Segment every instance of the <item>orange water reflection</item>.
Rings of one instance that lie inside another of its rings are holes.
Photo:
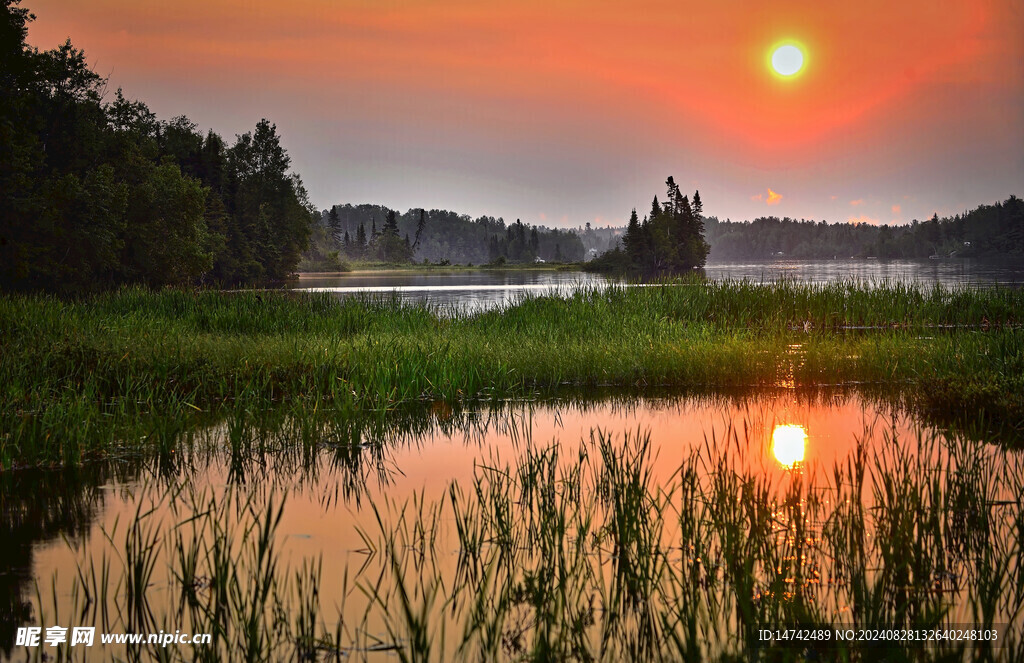
[[[803,396],[787,389],[750,397],[632,399],[579,404],[516,403],[496,414],[485,409],[468,414],[436,402],[426,415],[431,422],[410,433],[373,432],[362,435],[362,464],[386,466],[386,481],[367,471],[360,500],[353,500],[337,487],[346,481],[345,467],[317,461],[312,468],[289,466],[274,452],[259,460],[259,470],[233,478],[225,454],[197,458],[188,475],[175,479],[194,488],[220,494],[228,483],[241,482],[257,491],[281,490],[288,497],[277,533],[282,568],[294,569],[310,560],[324,559],[320,590],[326,623],[333,623],[343,614],[366,615],[368,602],[351,592],[351,574],[374,558],[368,548],[384,549],[375,538],[375,509],[391,514],[413,499],[429,504],[447,499],[452,482],[468,490],[481,466],[500,467],[521,457],[528,447],[557,446],[560,460],[575,463],[581,443],[596,427],[609,432],[619,444],[624,434],[648,433],[651,441],[651,477],[654,484],[667,487],[679,481],[678,469],[696,451],[711,459],[728,456],[728,470],[749,471],[783,493],[798,483],[804,500],[815,477],[847,459],[865,445],[870,457],[886,436],[914,441],[917,424],[855,395]],[[69,583],[97,559],[114,559],[123,547],[123,523],[131,522],[140,503],[160,500],[167,487],[159,482],[148,479],[130,484],[114,482],[99,488],[106,495],[101,508],[86,528],[88,535],[68,545],[59,539],[38,542],[31,573],[47,590],[55,577],[56,602],[67,601]],[[456,542],[439,534],[437,564],[446,569],[457,561]],[[162,559],[152,585],[157,597],[165,595],[175,582]],[[170,512],[165,501],[156,506],[164,526],[186,519],[188,512]],[[46,597],[36,614],[68,614],[69,605],[53,606]],[[385,639],[387,630],[378,616],[364,626]],[[776,517],[785,532],[789,526],[787,519],[802,512],[781,509]],[[664,536],[669,541],[678,534],[667,526]],[[818,535],[801,529],[802,540]],[[112,543],[103,532],[117,532]],[[371,532],[369,545],[360,532]]]

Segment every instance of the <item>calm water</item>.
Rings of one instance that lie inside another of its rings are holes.
[[[992,284],[1015,285],[1024,284],[1024,261],[1006,260],[993,261],[971,260],[929,260],[925,261],[848,259],[831,261],[813,260],[787,260],[711,263],[706,266],[705,272],[710,279],[747,279],[755,281],[770,281],[785,278],[805,282],[820,283],[837,280],[908,282],[928,284],[939,283],[944,285],[973,284]]]
[[[308,275],[301,277],[292,287],[299,289],[334,293],[341,297],[359,293],[394,294],[406,301],[427,301],[439,306],[474,311],[509,303],[528,293],[565,293],[578,284],[600,287],[610,282],[604,277],[583,272],[481,270],[477,271],[426,272],[397,271],[361,272],[331,276]],[[745,279],[759,282],[786,279],[815,283],[842,280],[936,283],[952,286],[962,284],[989,284],[1018,285],[1024,283],[1024,265],[1016,262],[992,262],[965,260],[905,261],[853,260],[818,261],[776,260],[756,262],[710,263],[704,270],[707,277],[714,280]]]
[[[614,448],[630,448],[627,439],[649,434],[650,448],[645,457],[652,489],[677,495],[680,468],[700,453],[693,479],[713,494],[729,476],[744,477],[735,487],[745,495],[748,486],[777,504],[778,533],[766,540],[784,548],[791,532],[784,506],[796,499],[808,516],[799,526],[818,574],[826,574],[835,554],[828,523],[849,499],[833,472],[867,458],[868,477],[858,499],[868,516],[899,506],[899,485],[913,480],[936,489],[969,481],[981,496],[963,499],[993,503],[993,536],[1016,540],[1012,524],[1021,507],[1024,467],[1020,456],[983,443],[949,444],[928,427],[877,402],[849,393],[804,394],[782,390],[751,396],[628,398],[571,403],[514,403],[462,411],[440,401],[410,413],[380,416],[364,424],[340,421],[311,429],[281,421],[241,442],[238,428],[227,424],[206,428],[165,457],[132,459],[58,471],[35,470],[1,476],[3,572],[0,581],[0,657],[24,658],[25,650],[11,647],[17,625],[94,625],[112,631],[127,630],[188,629],[196,626],[178,580],[183,550],[207,551],[221,531],[244,531],[283,503],[280,523],[274,535],[277,573],[294,580],[320,562],[318,624],[329,633],[342,619],[351,657],[395,661],[388,644],[402,639],[392,631],[397,608],[369,597],[385,595],[395,600],[397,568],[388,564],[388,537],[399,531],[406,584],[420,602],[430,595],[423,579],[439,583],[441,598],[428,613],[452,633],[461,633],[476,586],[465,579],[466,550],[456,531],[454,512],[445,511],[455,492],[469,500],[480,477],[510,477],[499,470],[543,449],[557,451],[559,467],[572,467],[596,429],[610,434]],[[126,617],[121,585],[106,600],[82,591],[96,577],[120,578],[140,543],[153,546],[152,575],[145,579],[147,604],[137,620]],[[978,573],[969,555],[940,554],[946,575],[928,576],[946,591],[951,623],[971,622]],[[845,589],[821,582],[810,587],[824,614],[841,621],[849,599]],[[230,557],[239,570],[259,565],[251,548],[235,543]],[[671,553],[682,537],[671,517],[655,543]],[[207,572],[200,568],[193,590],[201,603],[213,592]],[[84,660],[108,660],[119,648],[71,651]],[[998,600],[998,622],[1014,622],[1012,596]],[[612,573],[614,563],[600,557],[585,557],[599,575]],[[302,601],[299,585],[289,585],[287,611],[298,611]],[[732,612],[723,609],[720,626],[729,634]],[[442,650],[454,657],[459,638],[453,636]],[[600,484],[583,483],[583,503]],[[896,504],[883,486],[895,480]],[[677,508],[697,509],[683,497]]]
[[[363,293],[376,294],[396,294],[404,301],[429,302],[442,308],[452,307],[465,311],[478,311],[513,302],[516,298],[527,294],[566,293],[578,285],[601,286],[609,282],[604,277],[577,271],[525,271],[482,270],[476,271],[432,272],[393,271],[371,272],[358,272],[336,276],[303,275],[292,287],[304,290],[334,293],[341,296]]]

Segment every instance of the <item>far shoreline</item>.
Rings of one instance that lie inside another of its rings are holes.
[[[404,265],[397,264],[364,265],[348,270],[315,271],[311,270],[297,271],[294,276],[300,279],[304,278],[391,273],[426,272],[457,272],[480,271],[496,272],[507,271],[531,271],[544,272],[567,271],[581,271],[584,263],[549,263],[537,264],[533,263],[494,265],[464,265],[458,264],[446,265],[409,263]]]

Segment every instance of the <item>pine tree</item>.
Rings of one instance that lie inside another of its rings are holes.
[[[679,204],[676,213],[681,215],[688,220],[693,217],[693,211],[688,196],[683,195],[679,200]]]
[[[382,233],[388,235],[398,237],[398,229],[395,210],[387,209],[385,224]]]
[[[680,190],[673,177],[669,176],[666,181],[668,201],[666,208],[670,212],[678,214],[681,210],[681,197]]]
[[[425,225],[426,222],[425,217],[425,210],[420,209],[419,219],[417,225],[414,241],[412,247],[414,249],[418,248]]]
[[[624,247],[632,262],[637,263],[640,257],[641,239],[640,235],[641,231],[636,210],[637,209],[633,208],[630,218],[623,240]]]
[[[362,222],[357,229],[356,238],[356,245],[355,249],[357,254],[361,256],[363,253],[367,245],[367,237],[364,224]]]
[[[327,216],[327,224],[332,238],[336,243],[341,237],[341,224],[339,215],[335,206],[332,206]]]

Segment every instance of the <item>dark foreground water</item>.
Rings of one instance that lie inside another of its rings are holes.
[[[489,270],[439,272],[395,270],[334,275],[304,275],[291,286],[298,289],[330,292],[342,297],[360,293],[394,294],[406,301],[427,301],[440,307],[474,311],[509,303],[526,294],[565,293],[577,285],[601,287],[612,281],[602,276],[576,271]],[[854,280],[877,283],[885,282],[938,283],[948,286],[964,284],[997,284],[1018,286],[1024,282],[1024,264],[1012,261],[946,260],[912,261],[889,261],[846,259],[829,261],[815,260],[783,260],[719,263],[709,263],[703,273],[711,280],[744,279],[757,282],[791,279],[803,282],[818,283],[840,280]]]
[[[551,403],[515,402],[466,410],[440,401],[402,412],[368,413],[363,419],[289,416],[256,424],[222,422],[185,435],[174,449],[63,470],[30,470],[0,475],[0,659],[54,660],[58,652],[75,660],[231,658],[278,660],[405,660],[396,653],[418,652],[430,660],[518,660],[549,647],[566,656],[679,660],[690,648],[704,656],[769,654],[751,643],[752,624],[805,623],[884,627],[981,625],[999,631],[1000,648],[986,650],[993,660],[1019,660],[1022,643],[1024,461],[1001,446],[949,437],[875,399],[848,392],[802,393],[780,390],[751,395],[635,397]],[[218,632],[213,650],[180,646],[16,647],[17,627],[95,627],[98,632]],[[970,659],[979,651],[947,641],[940,649]]]

